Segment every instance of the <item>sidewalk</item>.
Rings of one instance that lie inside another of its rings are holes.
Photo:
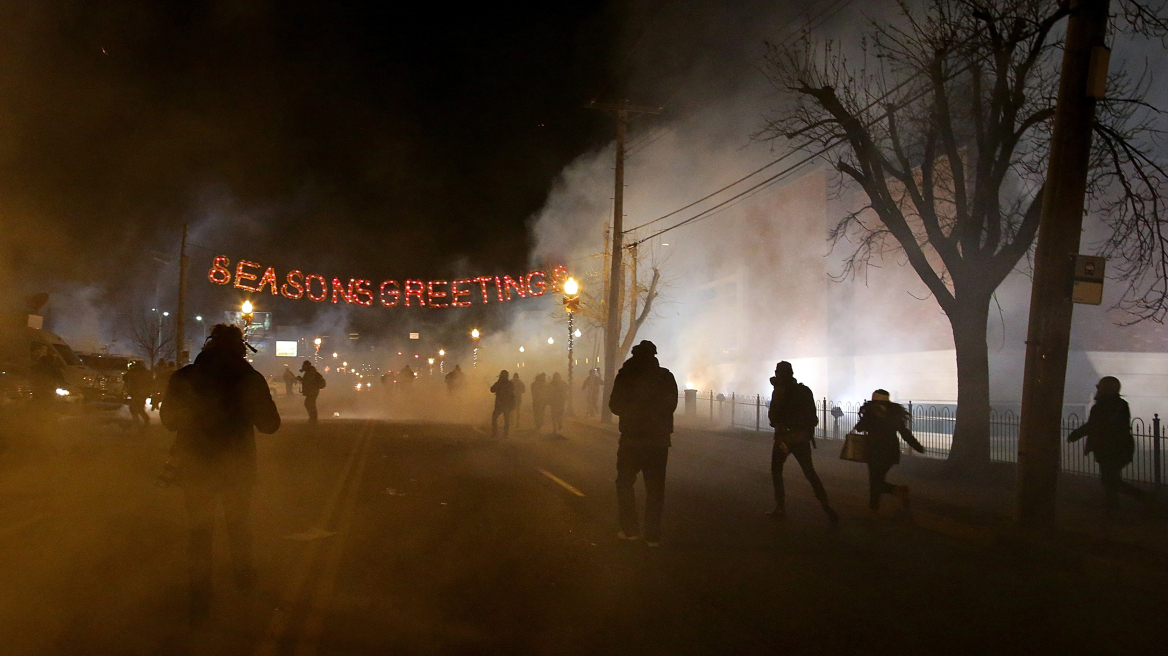
[[[993,463],[985,477],[977,480],[952,477],[946,470],[945,461],[913,455],[902,456],[902,463],[891,471],[888,481],[912,487],[914,523],[921,528],[980,545],[1025,543],[1041,549],[1052,549],[1090,562],[1093,566],[1126,571],[1137,576],[1144,573],[1160,576],[1168,575],[1168,506],[1163,502],[1152,516],[1130,499],[1121,497],[1118,510],[1109,513],[1104,507],[1102,486],[1095,477],[1062,474],[1059,483],[1058,527],[1050,531],[1032,532],[1018,528],[1013,518],[1015,465],[1008,463]],[[838,455],[843,441],[818,439],[815,454],[816,467],[834,503],[854,518],[867,516],[867,471],[865,465],[839,460]],[[734,440],[769,446],[772,441],[770,433],[724,427],[702,426],[700,422],[679,421],[674,434],[693,439]],[[889,495],[882,501],[881,520],[896,521],[898,501]],[[615,434],[616,425],[575,418],[576,424]],[[759,470],[769,471],[769,460],[756,463]]]

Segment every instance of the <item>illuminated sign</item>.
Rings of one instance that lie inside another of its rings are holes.
[[[288,341],[276,340],[276,357],[298,357],[298,341]]]

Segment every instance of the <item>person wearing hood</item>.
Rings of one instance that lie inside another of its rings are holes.
[[[491,437],[498,437],[497,423],[498,417],[503,416],[503,437],[508,438],[512,412],[514,408],[515,400],[514,387],[508,371],[502,370],[495,384],[491,386],[490,390],[496,397],[491,419]]]
[[[869,479],[869,508],[874,513],[878,511],[882,494],[893,494],[899,498],[905,511],[911,507],[909,486],[888,484],[885,479],[889,470],[900,461],[900,444],[898,436],[919,453],[924,453],[924,448],[914,436],[908,427],[908,411],[898,403],[891,402],[889,393],[881,388],[873,392],[871,400],[863,404],[859,410],[859,418],[853,430],[866,433]]]
[[[818,414],[811,389],[794,378],[792,365],[786,361],[777,363],[774,376],[769,380],[774,387],[768,412],[769,423],[775,429],[771,465],[772,478],[776,506],[770,514],[776,520],[785,518],[785,493],[782,470],[788,456],[794,456],[811,486],[815,496],[833,526],[838,524],[839,518],[835,510],[829,505],[824,487],[813,466],[812,455],[815,428],[818,424]]]
[[[297,378],[301,381],[301,392],[305,399],[304,405],[309,415],[308,424],[316,424],[318,420],[317,399],[321,391],[326,385],[325,379],[309,360],[305,360],[300,370],[303,374]]]
[[[178,483],[183,486],[190,523],[189,537],[191,620],[196,623],[207,616],[211,599],[213,530],[216,500],[223,505],[236,585],[245,590],[256,583],[251,550],[250,504],[256,475],[256,447],[254,431],[273,434],[280,426],[281,420],[265,378],[246,361],[243,335],[238,326],[220,324],[215,326],[196,361],[174,373],[168,384],[160,414],[163,427],[178,433],[172,451]]]
[[[297,380],[296,376],[290,369],[288,365],[285,365],[285,369],[282,375],[282,379],[285,386],[285,396],[292,396],[294,386]]]
[[[678,388],[673,374],[658,363],[656,346],[646,339],[632,348],[632,357],[625,362],[617,374],[609,402],[610,411],[619,417],[620,436],[617,457],[617,475],[616,484],[620,529],[618,537],[625,540],[637,540],[640,534],[635,498],[634,486],[638,473],[643,473],[646,495],[644,526],[646,543],[652,547],[660,546],[666,467],[673,429],[673,416],[678,403]]]
[[[1144,503],[1150,502],[1151,498],[1147,493],[1122,479],[1122,471],[1133,459],[1135,445],[1130,426],[1131,420],[1129,405],[1120,395],[1121,383],[1116,377],[1104,376],[1096,385],[1095,402],[1090,411],[1087,422],[1070,433],[1067,439],[1068,443],[1073,443],[1084,437],[1088,438],[1084,448],[1084,454],[1093,454],[1101,473],[1101,481],[1105,492],[1107,508],[1115,508],[1117,494],[1122,493]]]

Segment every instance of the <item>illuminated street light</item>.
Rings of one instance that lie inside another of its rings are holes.
[[[569,296],[576,296],[578,293],[579,287],[577,282],[570,276],[564,284],[564,293]]]
[[[314,339],[314,345],[319,348],[322,344],[322,338],[318,337]]]
[[[547,342],[549,345],[553,345],[554,343],[554,338],[550,337],[549,337],[547,341]]]
[[[162,313],[163,317],[169,317],[169,312],[167,311],[165,311]]]
[[[335,359],[336,358],[338,358],[338,354],[339,353],[336,352],[332,353],[332,357]]]
[[[578,329],[577,329],[572,333],[574,337],[578,338],[582,336],[582,332]]]
[[[518,348],[520,353],[524,353],[525,351],[525,347],[522,346]]]
[[[477,367],[477,357],[478,349],[477,342],[481,335],[480,331],[475,327],[470,333],[471,338],[474,340],[474,344],[472,362],[472,369]]]
[[[580,331],[574,328],[574,315],[579,306],[579,285],[573,277],[568,277],[563,286],[564,296],[562,300],[568,316],[568,389],[566,413],[569,417],[574,415],[573,391],[573,376],[574,338],[581,335]],[[553,340],[549,338],[548,343],[552,344]]]

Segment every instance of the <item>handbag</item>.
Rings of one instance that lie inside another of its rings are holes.
[[[862,433],[850,432],[846,435],[843,447],[839,456],[843,460],[862,463],[868,463],[867,435]]]

